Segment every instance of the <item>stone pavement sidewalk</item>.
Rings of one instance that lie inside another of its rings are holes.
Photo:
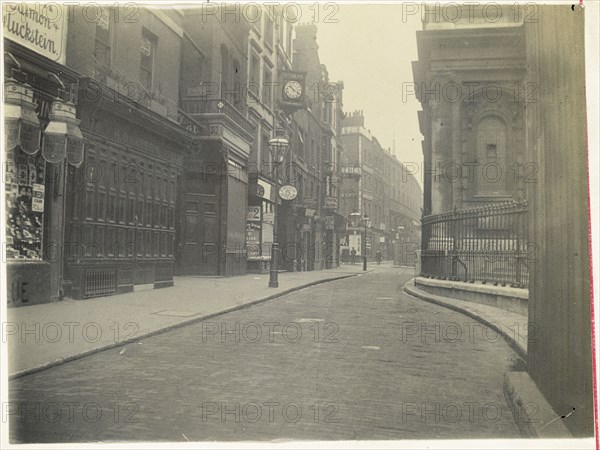
[[[531,327],[526,316],[502,309],[495,306],[487,305],[436,295],[419,288],[414,283],[414,278],[405,284],[403,290],[414,297],[460,312],[470,317],[491,328],[505,339],[508,343],[522,358],[526,358],[527,352],[528,333],[530,330],[535,332],[535,327]],[[536,339],[532,334],[531,339]]]
[[[59,302],[7,309],[7,317],[2,319],[2,341],[7,342],[8,354],[9,379],[35,372],[91,354],[191,323],[277,297],[308,286],[364,273],[361,265],[343,265],[334,269],[305,272],[283,272],[279,274],[279,288],[268,288],[269,274],[252,274],[230,278],[206,277],[176,277],[174,287],[80,300],[67,299]]]

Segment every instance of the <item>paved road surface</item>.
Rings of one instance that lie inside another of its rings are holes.
[[[501,338],[461,314],[413,298],[402,292],[402,286],[411,276],[412,271],[382,266],[372,273],[299,291],[290,295],[88,357],[12,381],[10,395],[11,439],[16,442],[68,442],[110,440],[164,440],[171,441],[309,439],[417,439],[521,437],[502,393],[502,374],[523,364]]]

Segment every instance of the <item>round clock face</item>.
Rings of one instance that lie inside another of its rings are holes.
[[[297,196],[297,190],[294,186],[288,185],[284,186],[282,186],[279,191],[279,196],[284,200],[292,200],[296,198]]]
[[[287,98],[291,100],[296,100],[300,98],[302,94],[302,85],[296,81],[292,80],[286,82],[284,86],[284,93]]]

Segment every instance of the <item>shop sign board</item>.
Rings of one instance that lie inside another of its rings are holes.
[[[328,209],[337,210],[338,206],[338,201],[337,197],[325,197],[324,202],[324,207]]]
[[[312,209],[316,209],[317,207],[317,198],[315,197],[305,197],[304,200],[304,204],[306,208]]]
[[[247,221],[252,222],[260,222],[261,218],[261,206],[248,206],[247,211]]]
[[[270,213],[264,213],[263,216],[263,222],[266,223],[270,224],[274,224],[275,215],[276,214],[272,212]]]
[[[67,8],[55,2],[41,3],[7,2],[2,5],[3,33],[4,37],[17,43],[53,61],[64,64],[66,53]]]
[[[267,200],[272,200],[271,195],[271,184],[263,180],[259,179],[257,181],[257,196],[263,198]]]

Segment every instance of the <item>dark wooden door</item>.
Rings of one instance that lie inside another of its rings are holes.
[[[184,195],[182,234],[182,249],[180,271],[181,275],[217,275],[219,268],[219,237],[216,213],[216,201],[214,195],[192,194],[188,193]]]

